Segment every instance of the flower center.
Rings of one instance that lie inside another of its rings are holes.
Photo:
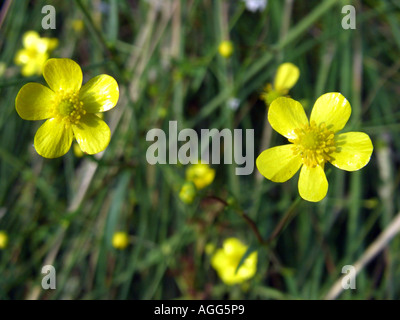
[[[316,124],[314,120],[310,124],[304,125],[300,128],[294,129],[297,136],[295,139],[289,139],[294,145],[292,148],[294,154],[301,156],[303,163],[309,167],[314,167],[318,165],[322,165],[333,158],[329,155],[336,150],[334,138],[334,131],[328,130],[325,123]]]
[[[79,92],[61,90],[57,92],[57,97],[54,102],[53,106],[53,110],[54,118],[58,119],[59,121],[63,121],[67,127],[72,124],[78,124],[82,116],[86,114],[86,112],[83,108],[83,103],[79,99]]]

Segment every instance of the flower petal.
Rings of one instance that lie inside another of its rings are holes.
[[[73,138],[73,133],[71,127],[66,128],[63,123],[53,118],[46,121],[38,130],[35,136],[34,140],[34,144],[35,148],[39,155],[46,158],[55,158],[60,157],[67,153],[71,146]]]
[[[284,182],[288,180],[298,171],[302,164],[302,159],[298,155],[294,155],[292,150],[293,144],[289,144],[271,148],[264,151],[260,154],[256,160],[256,165],[259,171],[263,176],[272,181],[277,182]]]
[[[97,116],[93,114],[87,114],[81,117],[80,123],[76,125],[72,125],[73,131],[76,139],[82,151],[91,154],[95,154],[100,152],[104,150],[108,145],[110,140],[111,134],[110,130],[107,124]]]
[[[320,201],[326,196],[328,188],[328,182],[325,175],[324,168],[319,165],[313,168],[308,166],[304,165],[301,170],[298,185],[299,192],[301,197],[307,201],[316,202]]]
[[[35,31],[28,31],[24,33],[22,40],[24,48],[28,49],[32,49],[39,52],[45,52],[47,48],[43,48],[42,44],[40,40],[40,35]]]
[[[310,121],[314,121],[318,124],[324,122],[329,130],[336,132],[342,129],[346,124],[351,114],[351,108],[350,104],[347,100],[341,93],[334,92],[332,93],[327,93],[319,97],[315,103],[310,117]]]
[[[303,107],[299,102],[290,98],[283,97],[279,97],[272,102],[269,109],[268,115],[268,119],[273,129],[282,135],[290,139],[295,139],[297,136],[294,130],[304,125],[309,123]]]
[[[368,135],[364,133],[360,132],[350,132],[346,133],[340,134],[335,137],[335,141],[337,149],[335,152],[330,155],[334,159],[330,161],[333,165],[343,170],[350,171],[355,171],[360,169],[366,165],[369,161],[373,150],[373,146],[371,141]]]
[[[119,90],[118,85],[115,79],[108,75],[100,75],[95,77],[89,81],[84,85],[80,91],[80,99],[84,105],[84,109],[89,113],[103,112],[112,109],[116,104],[119,98]]]
[[[18,93],[15,102],[17,112],[22,119],[27,120],[42,120],[47,119],[52,117],[51,106],[52,102],[56,97],[55,93],[48,88],[38,83],[28,83],[23,86]]]
[[[287,94],[288,90],[292,88],[296,83],[298,80],[300,73],[299,68],[293,64],[291,63],[282,63],[278,68],[274,81],[274,89],[284,94]]]
[[[46,81],[49,86],[53,91],[66,90],[70,90],[77,91],[81,88],[82,82],[82,71],[80,67],[77,63],[70,59],[60,58],[62,59],[48,59],[44,66],[43,75]]]

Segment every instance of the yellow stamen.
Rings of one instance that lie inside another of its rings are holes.
[[[53,111],[54,117],[60,121],[64,122],[65,126],[68,127],[72,124],[78,124],[82,116],[86,114],[86,112],[83,108],[83,103],[79,99],[79,92],[61,90],[56,92],[57,96],[53,104]]]
[[[297,136],[295,139],[289,139],[294,145],[292,149],[295,155],[300,155],[303,161],[303,163],[309,167],[314,167],[318,165],[322,165],[331,159],[330,154],[336,150],[333,131],[328,130],[325,123],[316,124],[314,120],[310,122],[312,123],[304,125],[300,128],[294,129]]]

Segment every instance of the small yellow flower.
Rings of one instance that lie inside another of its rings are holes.
[[[233,45],[231,41],[225,41],[221,42],[218,48],[218,50],[221,56],[225,58],[229,58],[233,53]]]
[[[79,158],[83,157],[84,154],[79,146],[80,145],[76,142],[74,142],[73,145],[73,151],[75,156]]]
[[[74,19],[72,22],[72,27],[74,31],[78,33],[82,31],[84,28],[84,23],[82,19]]]
[[[188,204],[192,203],[196,195],[196,189],[193,183],[191,182],[185,182],[181,188],[179,195],[180,199],[185,203]]]
[[[217,272],[222,281],[227,284],[230,285],[241,283],[251,278],[255,275],[257,267],[257,252],[251,253],[244,261],[238,270],[236,270],[243,256],[249,248],[236,238],[227,238],[223,244],[223,248],[217,250],[213,255],[211,259],[211,265]]]
[[[37,83],[28,83],[21,88],[16,98],[16,109],[21,118],[27,120],[43,120],[48,119],[38,130],[34,139],[34,145],[38,154],[46,158],[53,158],[60,157],[67,153],[74,139],[77,141],[82,151],[88,154],[95,154],[102,151],[108,146],[111,134],[108,125],[94,113],[108,111],[116,105],[119,97],[119,89],[116,80],[112,77],[104,74],[95,77],[82,86],[82,72],[80,66],[71,59],[49,59],[44,66],[43,75],[50,88]]]
[[[212,243],[208,243],[206,244],[204,249],[206,254],[209,255],[213,254],[216,249],[216,246]]]
[[[115,232],[112,239],[112,243],[113,247],[119,250],[122,250],[126,248],[129,244],[129,237],[127,233],[123,232]]]
[[[300,73],[299,68],[291,63],[282,63],[278,68],[275,77],[273,87],[271,84],[267,84],[264,91],[261,95],[261,99],[263,99],[269,106],[272,102],[272,101],[279,97],[287,95],[290,89],[297,83]]]
[[[189,167],[186,171],[186,180],[194,183],[197,189],[199,190],[204,188],[212,183],[214,179],[215,175],[215,170],[211,168],[210,168],[208,164],[200,163],[196,164],[194,164]]]
[[[259,171],[266,178],[275,182],[284,182],[289,179],[301,168],[298,186],[300,196],[307,201],[318,202],[326,196],[328,189],[328,183],[324,170],[325,164],[329,162],[340,169],[348,171],[356,171],[368,164],[373,150],[372,142],[367,134],[360,132],[337,133],[343,129],[351,114],[351,105],[342,94],[333,92],[325,94],[318,98],[314,105],[309,122],[301,104],[293,99],[284,97],[277,98],[270,106],[268,114],[268,119],[273,129],[288,139],[290,144],[274,147],[263,151],[256,160],[256,164]]]
[[[7,247],[8,241],[8,236],[6,232],[4,231],[0,231],[0,249],[5,249]]]
[[[23,48],[18,51],[15,57],[15,63],[22,66],[21,72],[23,76],[27,76],[38,75],[42,74],[43,67],[45,63],[49,57],[49,53],[53,50],[58,46],[58,40],[55,38],[41,38],[37,32],[33,31],[27,31],[23,36]]]

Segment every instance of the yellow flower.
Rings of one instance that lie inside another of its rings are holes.
[[[298,184],[299,193],[303,199],[314,202],[322,200],[327,195],[328,184],[324,170],[325,163],[329,162],[340,169],[348,171],[355,171],[361,169],[369,162],[373,149],[372,142],[367,134],[360,132],[350,132],[338,134],[338,131],[342,130],[351,115],[351,104],[339,93],[326,93],[317,99],[312,110],[309,122],[302,106],[299,102],[289,98],[281,97],[275,100],[269,108],[268,119],[273,129],[287,138],[291,144],[271,148],[264,151],[260,154],[256,161],[257,168],[264,177],[275,182],[284,182],[289,179],[301,168]]]
[[[75,156],[79,158],[82,157],[83,157],[84,154],[79,146],[79,144],[75,142],[73,144],[73,151]]]
[[[7,247],[8,241],[8,236],[6,232],[4,231],[0,231],[0,249],[3,249]]]
[[[43,120],[48,119],[38,130],[35,136],[34,145],[38,154],[46,158],[54,158],[62,156],[68,152],[75,137],[82,151],[88,154],[94,154],[102,151],[108,146],[110,139],[110,130],[106,123],[94,113],[107,111],[115,106],[119,97],[119,91],[117,81],[112,77],[104,74],[95,77],[82,86],[82,72],[80,66],[71,59],[51,59],[46,62],[43,72],[44,77],[50,88],[37,83],[28,83],[21,88],[16,98],[16,109],[21,118],[27,120]]]
[[[197,189],[202,189],[209,185],[213,182],[215,175],[215,170],[211,168],[210,168],[208,164],[198,163],[199,164],[194,164],[189,167],[186,171],[186,180],[194,183]]]
[[[72,27],[74,31],[78,33],[82,31],[84,28],[84,23],[82,19],[74,19],[72,22]]]
[[[58,40],[55,38],[41,38],[37,32],[33,31],[27,31],[23,36],[23,48],[18,51],[15,57],[15,63],[22,66],[21,72],[23,76],[27,76],[38,75],[42,74],[43,67],[45,63],[49,57],[49,53],[58,46]]]
[[[232,55],[233,51],[233,45],[231,41],[224,41],[222,42],[221,42],[218,48],[218,50],[221,56],[225,58],[229,58]]]
[[[205,249],[204,247],[205,252],[207,255],[211,255],[216,249],[215,245],[212,243],[208,243],[205,245]]]
[[[185,182],[181,188],[179,195],[180,199],[185,203],[189,204],[192,203],[196,195],[196,189],[192,182]]]
[[[236,273],[236,270],[243,256],[246,252],[248,248],[239,240],[235,238],[229,238],[224,241],[222,249],[218,249],[213,255],[211,259],[211,265],[217,272],[222,281],[227,284],[230,285],[241,283],[251,278],[255,275],[257,267],[257,252],[253,252],[245,259]]]
[[[125,249],[129,244],[129,237],[127,233],[123,232],[115,232],[112,239],[112,244],[114,248],[121,250]]]
[[[287,95],[290,89],[297,83],[300,73],[299,68],[291,63],[282,63],[278,68],[275,77],[273,87],[271,84],[267,84],[263,91],[266,91],[261,94],[261,98],[269,105],[273,102],[272,101],[279,97]]]

